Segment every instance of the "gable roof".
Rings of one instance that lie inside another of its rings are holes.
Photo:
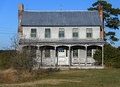
[[[30,11],[23,11],[22,16],[21,25],[24,26],[100,26],[102,25],[98,11],[42,11],[38,12]]]

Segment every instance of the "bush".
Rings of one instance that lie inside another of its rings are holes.
[[[104,63],[106,66],[116,68],[120,68],[120,49],[114,47],[110,45],[105,45],[104,50]],[[102,56],[101,54],[102,54],[100,50],[96,50],[95,55],[94,53],[94,58],[97,62],[98,65],[101,64],[101,60]]]
[[[16,54],[16,52],[12,50],[6,50],[4,51],[0,51],[0,69],[7,69],[11,67],[12,67],[14,58],[15,58]]]
[[[97,65],[101,65],[102,63],[102,51],[97,49],[94,55],[93,54],[93,58],[96,60],[95,64]]]

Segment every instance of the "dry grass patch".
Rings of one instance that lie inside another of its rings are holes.
[[[8,69],[4,71],[0,71],[0,83],[5,83],[14,82],[18,79],[17,76],[17,71],[15,69],[11,68],[9,69]]]
[[[68,83],[72,82],[76,83],[80,83],[81,81],[65,80],[66,79],[43,79],[45,80],[40,80],[36,81],[23,83],[15,84],[6,84],[0,85],[2,87],[29,87],[27,86],[33,87],[37,85],[46,85],[44,84],[52,85],[56,85],[68,82]]]
[[[0,83],[11,83],[22,82],[31,81],[32,80],[34,75],[33,74],[28,72],[28,71],[23,70],[19,70],[19,71],[12,68],[2,71],[0,71]]]

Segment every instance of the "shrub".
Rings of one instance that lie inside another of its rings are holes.
[[[104,64],[109,67],[118,68],[120,68],[120,49],[114,47],[110,45],[105,45],[104,50]],[[97,62],[98,65],[101,64],[101,60],[102,56],[101,53],[102,55],[101,50],[96,50],[95,55],[94,53],[94,58]]]
[[[12,50],[4,50],[6,51],[1,51],[0,54],[0,69],[7,69],[11,67],[12,67],[13,63],[13,61],[15,57],[16,52]]]
[[[103,64],[102,63],[102,51],[97,49],[94,55],[93,56],[93,57],[96,61],[96,63],[94,64],[99,65]]]
[[[0,74],[0,83],[9,83],[17,81],[18,77],[17,79],[17,71],[11,68],[4,71],[1,71]]]

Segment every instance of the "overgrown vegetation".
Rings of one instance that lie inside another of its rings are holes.
[[[47,74],[49,75],[51,72],[57,72],[58,71],[55,67],[55,69],[50,68],[48,69],[42,69],[40,68],[36,70],[32,70],[32,72],[28,72],[27,70],[23,69],[24,70],[20,69],[19,70],[12,68],[7,69],[2,71],[0,71],[0,83],[17,83],[28,82],[33,81],[39,79],[39,77],[43,76]]]
[[[63,71],[48,73],[41,75],[39,75],[35,77],[33,75],[33,78],[38,79],[33,81],[32,80],[29,82],[20,83],[8,84],[0,84],[0,87],[119,87],[120,85],[120,69],[107,69],[105,70],[69,70],[65,71],[65,70]]]
[[[0,69],[7,69],[13,66],[13,62],[14,62],[16,54],[16,51],[12,50],[1,50],[0,53]]]
[[[116,68],[120,68],[120,48],[119,50],[120,47],[116,48],[112,46],[109,44],[110,45],[105,45],[104,50],[104,62],[105,66],[110,67]],[[102,56],[101,53],[102,55],[101,50],[97,50],[94,55],[94,59],[96,60],[98,65],[101,64],[101,60]]]

